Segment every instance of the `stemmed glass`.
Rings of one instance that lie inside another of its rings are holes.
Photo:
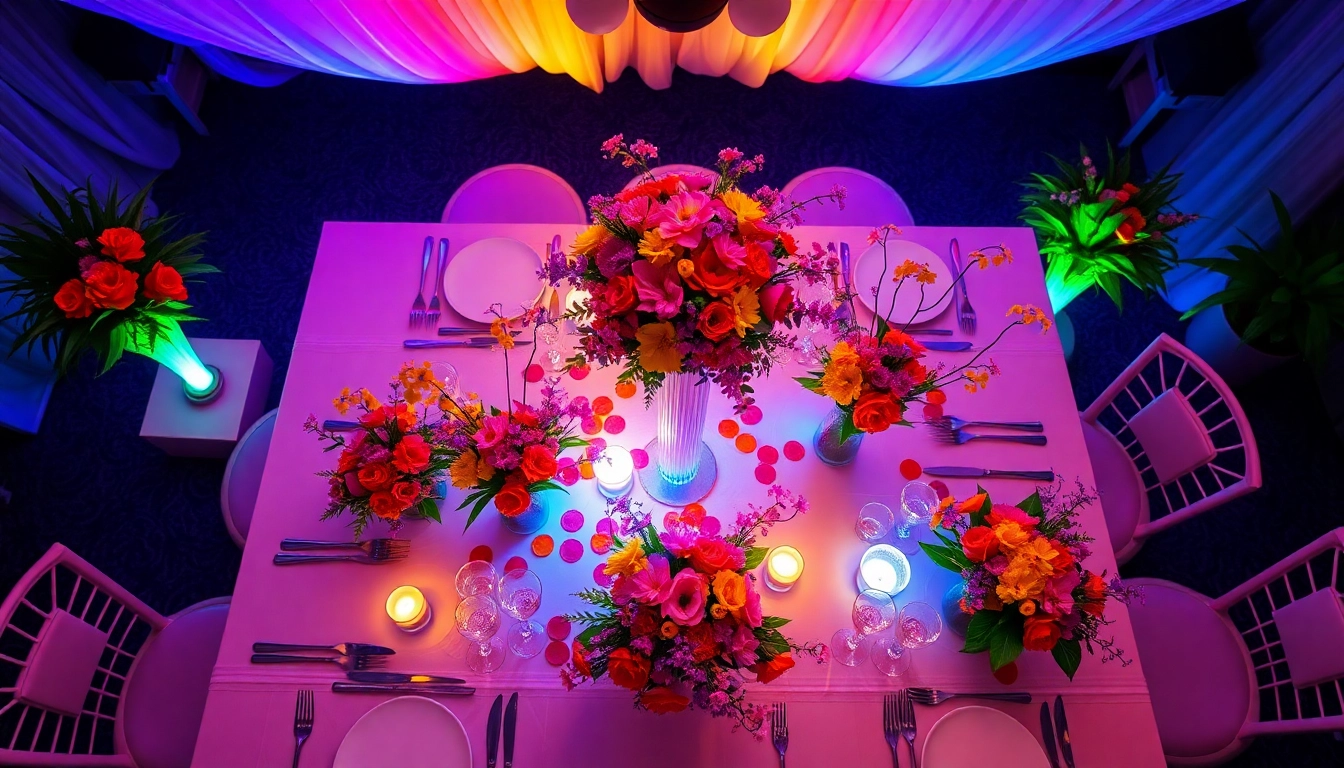
[[[797,361],[804,364],[815,364],[820,362],[822,348],[818,346],[814,336],[825,328],[823,324],[812,319],[804,319],[799,327],[800,332],[794,346]],[[798,303],[803,304],[815,301],[828,302],[834,300],[835,294],[831,286],[824,281],[811,285],[803,280],[794,283],[798,298]]]
[[[896,547],[906,554],[917,554],[920,550],[918,544],[919,534],[913,529],[917,525],[925,525],[930,521],[939,504],[938,494],[930,485],[918,481],[913,481],[906,484],[901,493],[901,503],[902,515],[900,523],[897,527]]]
[[[483,595],[472,595],[460,601],[455,612],[458,632],[475,645],[475,652],[467,655],[468,669],[479,674],[488,674],[498,669],[504,661],[506,654],[504,641],[496,635],[501,622],[499,606],[493,598]]]
[[[560,371],[564,366],[564,356],[558,346],[561,335],[558,325],[559,321],[552,318],[549,322],[540,323],[536,327],[536,338],[548,361],[552,371]]]
[[[508,646],[519,658],[530,658],[539,654],[545,647],[547,640],[544,629],[539,623],[529,620],[540,607],[542,587],[539,577],[530,570],[516,569],[508,572],[500,579],[498,588],[501,607],[511,616],[520,622],[508,631]]]
[[[468,562],[459,569],[455,578],[456,589],[459,595],[464,598],[481,595],[493,598],[496,593],[497,580],[496,571],[491,563],[481,560],[474,560]]]
[[[455,366],[445,361],[437,361],[432,364],[431,370],[438,380],[442,383],[444,392],[448,397],[455,398],[460,394],[460,375]]]
[[[894,522],[894,516],[892,510],[886,505],[879,502],[869,502],[861,508],[856,525],[856,532],[861,539],[870,543],[881,540],[890,530]]]
[[[891,626],[897,614],[895,605],[890,595],[872,589],[861,592],[855,599],[852,610],[852,618],[855,628],[842,628],[833,635],[831,647],[833,658],[840,663],[851,667],[860,665],[867,659],[869,652],[864,642],[867,636],[882,631]]]
[[[927,647],[937,640],[942,630],[942,620],[939,612],[927,603],[912,602],[901,608],[894,633],[877,641],[874,645],[873,660],[878,669],[888,676],[900,676],[910,667],[910,654],[905,651]]]

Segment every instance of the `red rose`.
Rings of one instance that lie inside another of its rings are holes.
[[[498,511],[506,517],[515,517],[523,513],[531,505],[531,495],[521,482],[510,481],[505,483],[494,498],[494,503]]]
[[[708,304],[702,311],[698,319],[696,327],[704,336],[713,341],[720,341],[735,329],[735,313],[729,305],[721,301],[715,301]]]
[[[795,238],[787,232],[782,231],[778,233],[778,238],[784,248],[786,254],[791,256],[797,254],[797,244]]]
[[[65,314],[67,318],[76,319],[88,317],[91,313],[94,305],[86,294],[84,282],[78,278],[72,278],[62,285],[54,297],[54,302]]]
[[[745,246],[745,256],[742,270],[748,279],[748,285],[754,290],[758,290],[774,275],[775,264],[774,260],[767,250],[756,243],[748,242]]]
[[[745,278],[737,271],[725,266],[718,257],[711,243],[706,241],[691,254],[694,271],[684,279],[691,287],[704,291],[715,297],[722,297],[730,295],[746,282]]]
[[[375,429],[385,426],[387,419],[387,413],[385,407],[380,406],[359,417],[359,422],[362,426]]]
[[[773,284],[764,288],[759,295],[762,315],[769,323],[776,323],[781,321],[789,314],[793,307],[794,297],[794,290],[792,286],[785,284]]]
[[[575,668],[579,673],[585,677],[592,678],[592,671],[585,655],[587,651],[585,647],[576,639],[572,644],[572,661]]]
[[[717,644],[714,639],[712,625],[707,622],[703,622],[685,629],[685,635],[692,648],[693,661],[698,664],[702,663],[714,657],[718,653]]]
[[[853,421],[856,428],[867,433],[875,433],[884,431],[902,418],[903,410],[901,403],[887,394],[870,392],[861,396],[854,406]]]
[[[675,174],[663,176],[650,182],[643,183],[633,188],[619,192],[615,195],[615,199],[621,202],[625,202],[641,197],[648,197],[656,199],[663,195],[670,195],[676,192],[677,188],[681,181],[681,177]]]
[[[685,710],[690,703],[690,699],[677,693],[668,687],[658,686],[640,694],[638,698],[639,704],[647,711],[657,714],[677,712]]]
[[[393,465],[403,473],[413,474],[423,471],[430,463],[430,447],[421,436],[413,434],[404,436],[393,449]]]
[[[631,633],[636,636],[647,636],[652,634],[658,628],[659,624],[656,616],[652,610],[647,608],[637,611],[631,625]]]
[[[613,314],[619,315],[627,313],[634,309],[638,301],[635,279],[628,275],[619,275],[610,279],[605,288],[603,297],[607,304],[609,311]]]
[[[992,529],[984,526],[977,526],[969,529],[962,535],[961,540],[962,548],[965,555],[969,560],[975,563],[982,563],[999,552],[999,542]]]
[[[386,491],[372,493],[369,503],[375,514],[382,519],[395,520],[399,518],[405,506],[395,499],[392,494]]]
[[[514,407],[510,414],[513,421],[525,427],[532,428],[537,428],[540,424],[539,416],[535,410],[517,401],[514,401]]]
[[[1071,552],[1057,541],[1050,541],[1049,543],[1056,553],[1056,557],[1050,560],[1051,567],[1057,572],[1070,568],[1075,565],[1076,561]]]
[[[387,464],[379,462],[365,465],[358,470],[357,477],[361,485],[371,491],[377,492],[389,490],[394,479],[392,470]]]
[[[1088,573],[1082,585],[1084,593],[1087,599],[1094,600],[1100,600],[1105,598],[1106,594],[1106,583],[1102,577],[1094,573]]]
[[[422,488],[421,484],[417,482],[401,481],[393,484],[390,491],[392,496],[402,505],[402,509],[408,508],[419,500]]]
[[[761,683],[768,683],[778,678],[785,672],[795,666],[795,662],[789,651],[778,655],[765,662],[758,662],[748,668],[757,674],[757,681]]]
[[[650,660],[626,647],[620,647],[611,652],[608,658],[607,673],[616,685],[632,690],[639,690],[647,684],[651,665]]]
[[[340,474],[344,474],[357,468],[359,461],[359,457],[356,452],[346,447],[339,456],[336,472]]]
[[[1026,650],[1037,651],[1048,651],[1052,650],[1062,635],[1060,624],[1048,616],[1037,614],[1026,618],[1024,627],[1023,646]]]
[[[745,564],[745,557],[740,549],[717,537],[700,537],[687,555],[693,568],[698,572],[711,575],[721,570],[740,570]]]
[[[1133,242],[1138,234],[1146,227],[1146,220],[1137,208],[1127,207],[1119,211],[1127,218],[1116,228],[1116,235],[1121,242],[1127,244]]]
[[[137,261],[145,256],[143,249],[144,241],[141,235],[133,229],[122,227],[104,229],[96,241],[102,245],[101,253],[115,258],[117,262]]]
[[[104,261],[100,261],[89,268],[86,278],[86,295],[91,300],[94,307],[121,310],[128,308],[134,301],[137,288],[137,278],[135,274],[118,263]]]
[[[160,263],[156,263],[145,277],[144,290],[145,297],[154,301],[185,301],[188,295],[183,283],[181,275],[173,267]]]
[[[554,478],[558,470],[558,464],[555,454],[544,445],[534,444],[526,447],[522,452],[520,468],[524,476],[530,484]]]

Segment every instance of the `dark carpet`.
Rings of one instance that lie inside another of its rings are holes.
[[[758,89],[678,71],[671,90],[651,91],[630,73],[601,94],[541,72],[451,86],[405,86],[306,74],[277,89],[259,89],[223,82],[212,85],[203,111],[210,137],[185,136],[182,159],[157,185],[159,206],[183,215],[184,227],[209,231],[208,257],[224,271],[193,291],[193,300],[207,320],[188,329],[192,335],[261,339],[277,364],[269,404],[277,404],[323,220],[437,221],[450,193],[474,172],[498,163],[523,162],[549,167],[570,181],[582,196],[620,187],[628,174],[599,157],[598,143],[616,132],[649,139],[662,149],[661,161],[708,164],[722,145],[767,155],[761,182],[779,186],[803,170],[826,165],[852,165],[877,174],[900,190],[920,225],[1014,225],[1021,178],[1046,165],[1045,152],[1072,157],[1080,139],[1097,148],[1121,135],[1127,122],[1121,97],[1105,90],[1111,61],[1065,65],[986,82],[924,89],[891,88],[855,82],[809,84],[779,73]],[[137,357],[96,379],[91,361],[57,386],[39,437],[0,436],[0,484],[13,491],[13,502],[0,516],[0,590],[6,590],[52,542],[62,541],[164,613],[231,591],[240,557],[222,525],[218,497],[224,462],[169,458],[137,436],[154,373],[151,362]],[[1124,573],[1172,579],[1208,594],[1223,593],[1343,521],[1343,459],[1310,375],[1295,364],[1239,394],[1255,428],[1264,465],[1265,489],[1151,540]],[[1078,404],[1087,405],[1160,331],[1181,338],[1181,323],[1167,306],[1129,291],[1123,316],[1104,297],[1085,295],[1069,309],[1080,334],[1073,381]],[[1242,766],[1344,765],[1344,746],[1327,735],[1260,741],[1232,764]]]

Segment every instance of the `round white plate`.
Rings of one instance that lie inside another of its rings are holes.
[[[886,267],[884,271],[882,246],[876,243],[860,254],[853,267],[852,285],[860,302],[871,311],[884,317],[892,324],[907,324],[921,304],[920,284],[912,279],[907,279],[897,294],[894,309],[892,305],[893,291],[897,284],[891,280],[891,272],[907,259],[926,265],[935,273],[937,280],[933,285],[924,287],[923,301],[925,308],[919,311],[913,322],[921,323],[933,320],[951,304],[952,294],[948,289],[952,284],[953,276],[951,267],[931,250],[913,242],[890,239],[887,244]],[[876,307],[872,289],[881,283],[880,308]]]
[[[387,701],[375,707],[358,720],[346,735],[339,748],[332,768],[385,768],[389,766],[400,768],[472,768],[470,743],[463,727],[455,715],[437,701],[417,696],[404,696]]]
[[[479,240],[461,249],[449,262],[444,274],[444,295],[451,306],[467,320],[488,323],[496,318],[490,311],[493,304],[500,304],[504,317],[514,317],[533,306],[540,296],[544,284],[536,272],[542,267],[539,255],[527,244],[512,238],[499,237]]]
[[[1034,736],[1015,719],[997,710],[979,706],[964,706],[951,711],[936,722],[926,738],[920,763],[923,768],[982,768],[990,763],[997,768],[1049,768],[1048,759]]]

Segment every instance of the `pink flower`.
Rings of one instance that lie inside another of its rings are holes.
[[[737,624],[736,629],[726,644],[728,653],[737,664],[744,667],[756,663],[756,653],[759,646],[759,642],[752,631],[751,627],[745,624]]]
[[[602,143],[601,150],[609,157],[614,157],[624,142],[623,134],[618,133]]]
[[[731,148],[726,148],[721,150],[718,156],[719,163],[730,164],[742,158],[745,155],[735,147]]]
[[[674,267],[670,265],[659,268],[644,259],[633,263],[632,268],[636,281],[636,292],[640,300],[638,310],[655,312],[661,320],[675,316],[680,310],[685,295]]]
[[[81,277],[87,278],[92,267],[100,261],[98,257],[93,255],[89,255],[81,258],[78,262],[78,267]]]
[[[706,189],[713,186],[714,180],[711,176],[701,173],[690,173],[683,174],[678,177],[685,188],[692,191],[698,191]]]
[[[747,252],[743,245],[735,241],[728,234],[719,234],[713,238],[712,242],[717,256],[725,266],[734,269],[739,269],[745,262]]]
[[[640,196],[620,204],[618,211],[619,218],[627,225],[641,230],[647,228],[646,220],[651,211],[652,201],[648,196]]]
[[[344,482],[346,488],[352,496],[361,497],[369,495],[369,491],[360,484],[355,471],[345,473]]]
[[[1071,567],[1064,570],[1062,574],[1046,582],[1042,604],[1044,611],[1053,616],[1060,616],[1072,613],[1074,606],[1072,592],[1081,582],[1081,578],[1076,568]]]
[[[710,197],[702,192],[688,189],[672,196],[666,204],[661,205],[648,216],[648,224],[658,226],[661,237],[686,247],[694,247],[700,242],[704,227],[713,216],[713,210],[710,206]],[[682,178],[689,185],[689,180],[697,175],[693,174]]]
[[[506,438],[509,421],[509,416],[502,413],[494,416],[482,417],[481,426],[476,435],[477,446],[482,449],[488,449],[500,444]]]
[[[743,615],[748,625],[754,628],[763,625],[763,613],[760,594],[756,591],[754,575],[748,574],[746,581],[747,588],[745,605]]]
[[[657,554],[648,556],[648,567],[628,578],[628,593],[633,599],[646,604],[660,604],[667,598],[671,581],[669,563],[666,557]]]
[[[673,555],[677,557],[684,557],[694,548],[698,538],[698,532],[694,529],[687,527],[676,526],[659,535],[665,548]]]
[[[707,585],[700,575],[690,569],[685,569],[677,573],[666,588],[666,595],[661,604],[662,615],[683,626],[695,626],[703,620],[706,602]]]

